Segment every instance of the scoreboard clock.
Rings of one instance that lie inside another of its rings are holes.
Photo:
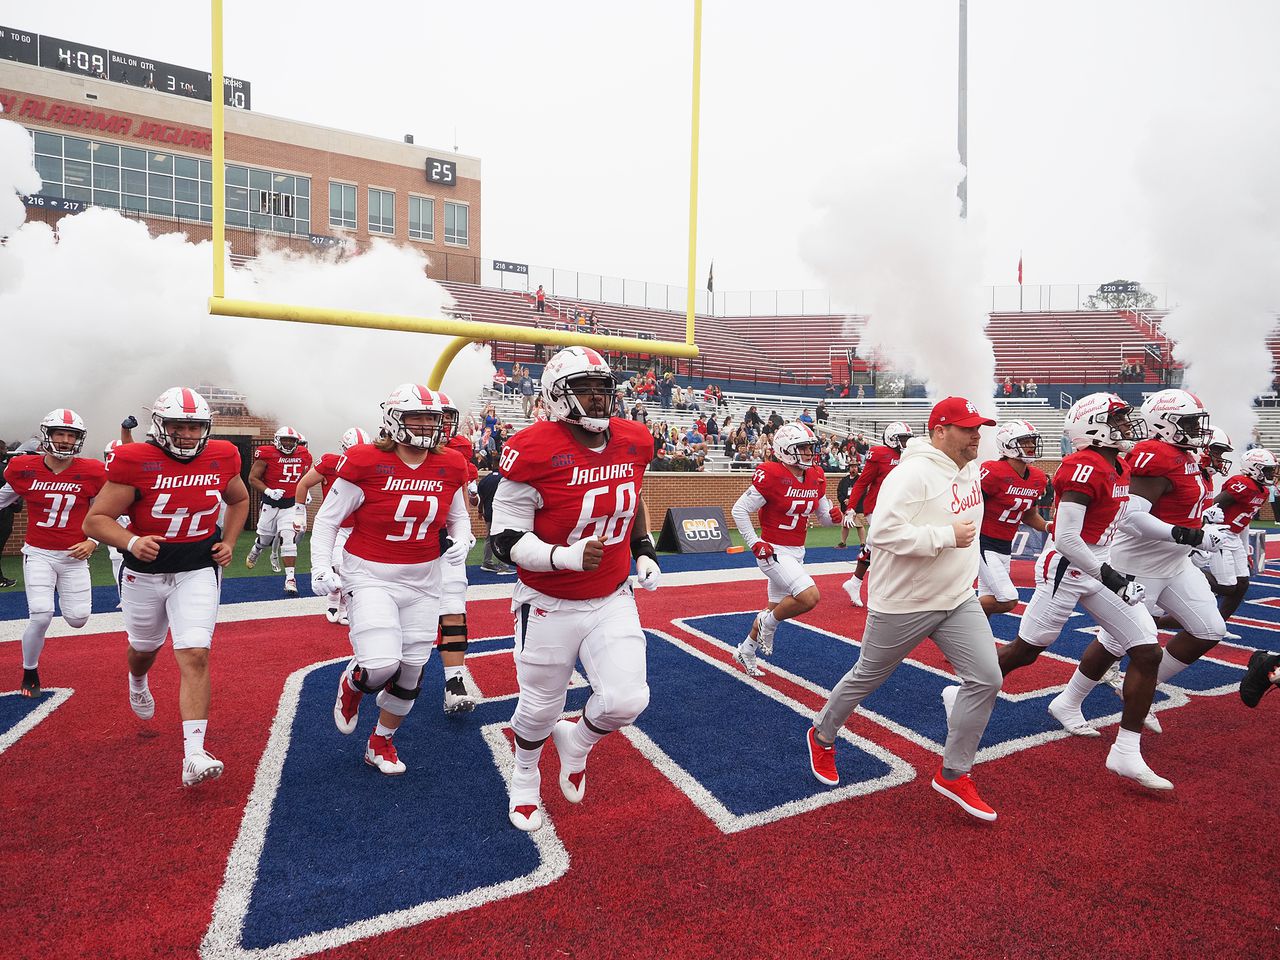
[[[428,182],[449,186],[456,186],[456,163],[453,161],[427,157],[425,164],[426,174]]]

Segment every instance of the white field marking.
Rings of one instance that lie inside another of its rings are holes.
[[[75,693],[72,688],[46,688],[43,692],[51,695],[45,701],[26,715],[12,727],[0,734],[0,753],[4,752],[18,742],[22,737],[45,719]],[[0,697],[17,696],[22,695],[17,691],[0,693]]]
[[[289,960],[423,922],[546,886],[567,873],[570,858],[544,811],[544,827],[530,836],[539,852],[539,867],[523,877],[363,920],[355,923],[262,948],[245,948],[240,941],[257,876],[257,872],[292,733],[293,723],[305,677],[316,669],[350,660],[344,657],[311,664],[292,673],[287,679],[236,840],[229,855],[224,880],[214,904],[212,918],[200,948],[202,960]],[[513,754],[502,733],[505,724],[497,723],[484,726],[481,731],[505,780],[509,783],[514,764]]]
[[[838,733],[842,739],[887,764],[890,770],[879,778],[823,790],[808,798],[792,801],[748,815],[735,815],[695,778],[681,767],[650,738],[635,726],[622,728],[623,735],[678,789],[726,835],[805,813],[823,806],[908,783],[916,777],[914,767],[882,747],[843,729]],[[816,714],[802,704],[763,684],[754,683],[737,669],[662,631],[650,629],[645,631],[672,644],[684,652],[741,681],[750,683],[761,694],[811,720]],[[802,749],[798,740],[794,749]]]
[[[1064,729],[1055,729],[979,749],[975,756],[975,763],[995,759],[1048,742],[1074,736]],[[943,755],[945,746],[866,707],[865,703],[857,707],[856,714],[933,753]],[[768,671],[828,700],[833,691],[765,661]],[[1057,684],[1015,694],[999,691],[998,698],[1010,702],[1019,702],[1056,694],[1065,689],[1066,684]],[[1183,706],[1190,702],[1189,696],[1178,690],[1165,690],[1168,700],[1152,707],[1153,712]],[[732,650],[732,646],[691,626],[683,619],[672,621],[683,629],[719,647]],[[903,662],[925,671],[953,681],[958,679],[954,674],[907,657]],[[808,624],[796,624],[804,628],[859,648],[860,642]],[[1121,713],[1090,719],[1090,724],[1098,728],[1120,723]],[[1078,661],[1046,651],[1039,655],[1075,665]],[[745,682],[765,687],[760,680],[743,676]]]

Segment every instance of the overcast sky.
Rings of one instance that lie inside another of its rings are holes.
[[[226,73],[251,81],[254,111],[394,138],[413,132],[419,144],[454,147],[483,161],[483,256],[682,284],[687,246],[691,0],[628,4],[601,2],[341,3],[319,0],[301,5],[226,0]],[[1015,283],[1019,253],[1025,256],[1027,282],[1093,282],[1122,277],[1154,282],[1170,279],[1145,221],[1153,201],[1143,171],[1160,150],[1160,122],[1190,126],[1221,97],[1229,97],[1243,114],[1275,110],[1280,5],[1270,0],[1194,3],[1181,0],[1078,0],[1072,3],[970,0],[969,106],[970,206],[986,283]],[[955,151],[957,0],[766,3],[749,0],[706,0],[704,18],[699,285],[713,256],[718,290],[814,287],[821,281],[800,254],[801,241],[860,154]],[[210,64],[208,12],[201,3],[64,1],[41,5],[0,0],[0,24],[204,69]]]

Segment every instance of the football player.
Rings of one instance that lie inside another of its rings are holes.
[[[1228,477],[1212,506],[1204,514],[1205,524],[1222,525],[1220,549],[1210,556],[1209,571],[1222,597],[1220,609],[1224,620],[1229,620],[1248,594],[1250,567],[1247,534],[1250,524],[1268,500],[1268,489],[1276,482],[1277,460],[1269,450],[1260,447],[1246,451],[1241,460],[1240,473]],[[1228,633],[1229,639],[1241,639]]]
[[[856,560],[853,575],[842,585],[854,606],[862,607],[861,592],[863,583],[870,561],[870,551],[866,544],[870,534],[870,524],[881,485],[886,477],[900,462],[903,450],[913,434],[909,425],[901,421],[890,423],[883,432],[883,446],[873,447],[858,479],[851,490],[844,518],[845,525],[862,527],[863,546]]]
[[[1201,455],[1210,438],[1208,414],[1197,396],[1177,388],[1152,393],[1142,404],[1142,415],[1150,438],[1136,445],[1126,458],[1132,470],[1129,509],[1118,528],[1111,555],[1115,566],[1135,578],[1144,589],[1144,602],[1169,614],[1182,628],[1166,645],[1159,664],[1158,683],[1167,681],[1222,640],[1227,629],[1208,582],[1192,562],[1191,551],[1202,546],[1211,557],[1224,542],[1221,527],[1205,527],[1202,514],[1211,488],[1200,468]],[[1123,655],[1110,643],[1105,625],[1084,656],[1115,661]],[[1152,716],[1147,719],[1147,727],[1159,733],[1159,722]],[[1128,679],[1124,685],[1127,705]]]
[[[1111,566],[1111,542],[1128,506],[1130,469],[1120,456],[1145,436],[1145,426],[1125,401],[1111,393],[1095,393],[1081,398],[1068,411],[1064,429],[1075,451],[1064,458],[1053,480],[1056,507],[1050,535],[1036,564],[1036,588],[1024,613],[1018,638],[998,651],[1003,676],[1033,662],[1058,637],[1077,603],[1108,631],[1108,647],[1092,649],[1081,661],[1065,689],[1048,704],[1049,711],[1072,735],[1100,736],[1083,718],[1081,704],[1116,657],[1129,654],[1131,666],[1124,690],[1124,706],[1120,728],[1106,761],[1107,769],[1153,789],[1172,789],[1172,784],[1149,769],[1140,753],[1140,734],[1153,698],[1160,653],[1154,621],[1142,602],[1143,588]],[[958,688],[950,687],[942,692],[948,711]]]
[[[5,485],[0,488],[0,510],[22,499],[28,511],[28,524],[22,553],[25,591],[30,615],[21,639],[23,670],[20,692],[25,697],[39,697],[41,690],[38,663],[53,616],[56,591],[64,620],[73,628],[83,627],[90,617],[92,602],[91,578],[88,561],[99,541],[83,535],[82,525],[90,504],[107,482],[104,464],[81,456],[86,432],[82,419],[71,409],[56,409],[40,420],[38,453],[10,458],[4,472]]]
[[[118,446],[107,469],[107,483],[85,519],[85,533],[125,552],[120,589],[128,642],[129,704],[136,716],[147,721],[155,714],[155,702],[146,677],[170,630],[180,672],[179,705],[184,735],[183,785],[189,787],[221,775],[224,765],[204,749],[211,692],[209,656],[218,610],[221,570],[232,561],[234,544],[248,514],[248,492],[240,476],[241,458],[234,444],[210,438],[213,422],[207,401],[192,389],[174,386],[161,394],[154,404],[148,442]],[[225,524],[220,530],[216,521],[225,503]],[[117,518],[128,515],[129,528],[122,527]]]
[[[104,450],[104,464],[109,466],[116,449],[122,445],[134,442],[132,434],[132,430],[138,426],[138,419],[130,414],[121,422],[120,439],[111,441],[107,445]],[[117,610],[121,607],[119,600],[119,587],[123,562],[123,553],[118,548],[108,545],[108,556],[112,565],[113,580],[117,587]],[[129,523],[128,515],[118,518],[122,527],[127,527]]]
[[[1042,438],[1036,427],[1027,420],[1015,419],[1001,424],[997,431],[997,442],[1001,455],[1000,459],[986,462],[981,467],[981,482],[984,499],[983,523],[980,533],[980,557],[978,587],[979,602],[988,618],[1011,611],[1017,604],[1019,595],[1011,580],[1010,569],[1013,539],[1022,523],[1047,535],[1047,523],[1034,506],[1044,494],[1048,480],[1046,475],[1032,464],[1042,456]]]
[[[368,433],[352,426],[342,436],[339,446],[339,454],[325,453],[299,480],[294,491],[293,526],[295,542],[305,532],[307,523],[307,501],[310,489],[319,483],[322,497],[326,496],[335,477],[340,460],[352,447],[371,442]],[[326,617],[329,622],[350,625],[345,602],[341,591],[336,590],[329,592]],[[334,569],[341,567],[341,555],[347,538],[350,534],[353,521],[349,516],[337,531],[330,566]]]
[[[442,589],[439,646],[445,681],[443,710],[447,714],[466,713],[475,709],[476,701],[469,691],[466,682],[465,658],[468,644],[466,609],[467,575],[465,563],[446,565],[442,573]],[[474,450],[469,438],[456,434],[461,412],[451,406],[448,411],[447,446],[459,454],[465,462],[467,473],[467,501],[472,507],[479,504],[477,484],[478,471],[472,459]]]
[[[340,733],[355,731],[362,696],[375,693],[381,713],[364,751],[364,762],[386,775],[402,775],[406,770],[392,739],[420,693],[423,671],[437,636],[443,565],[463,563],[472,541],[463,490],[466,483],[465,462],[445,445],[450,404],[444,395],[411,382],[398,386],[384,403],[380,437],[372,444],[352,446],[339,462],[336,476],[315,520],[312,542],[312,588],[319,597],[339,589],[347,602],[354,659],[341,673],[333,716]],[[354,522],[336,570],[332,564],[338,531],[349,516]]]
[[[755,472],[753,480],[731,509],[734,523],[768,581],[766,606],[757,616],[748,635],[735,650],[735,659],[748,675],[758,677],[764,675],[757,662],[757,651],[766,656],[772,653],[774,636],[778,623],[810,611],[820,600],[818,587],[803,566],[809,516],[816,511],[822,525],[839,525],[843,520],[842,512],[827,498],[825,473],[816,463],[821,444],[808,425],[798,422],[784,425],[775,432],[772,444],[775,460],[763,463]],[[759,511],[761,534],[757,535],[750,516]]]
[[[1263,650],[1255,650],[1250,658],[1245,675],[1242,679],[1239,688],[1239,695],[1246,706],[1253,708],[1257,706],[1264,695],[1274,688],[1280,686],[1280,655]]]
[[[554,737],[560,760],[559,786],[568,801],[580,803],[586,790],[586,764],[590,749],[610,732],[633,723],[649,702],[644,637],[628,577],[632,558],[636,560],[637,581],[644,589],[656,589],[660,575],[641,492],[644,471],[654,455],[654,442],[645,425],[615,416],[616,381],[605,359],[593,349],[575,346],[560,350],[544,367],[541,392],[551,419],[533,424],[508,439],[499,467],[503,477],[494,496],[492,533],[498,558],[519,568],[512,603],[515,614],[515,663],[520,692],[511,725],[515,733],[515,769],[510,785],[509,818],[517,828],[532,832],[541,826],[539,757],[548,736]],[[576,660],[581,659],[593,689],[579,722],[560,719]]]
[[[278,537],[280,543],[280,555],[285,571],[284,592],[289,595],[297,595],[296,574],[297,543],[294,522],[295,491],[298,483],[311,467],[313,459],[311,453],[302,443],[302,436],[290,427],[282,426],[275,432],[272,444],[258,447],[254,455],[254,463],[249,475],[249,485],[260,494],[262,502],[258,522],[256,539],[246,558],[246,567],[253,569],[262,550],[273,547]],[[279,570],[272,554],[272,568]]]

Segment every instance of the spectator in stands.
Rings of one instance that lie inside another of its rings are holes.
[[[624,394],[627,399],[634,399],[637,394],[637,377],[633,374],[624,382],[623,387]]]
[[[720,434],[731,436],[737,429],[734,425],[732,414],[726,413],[724,417],[720,422]]]
[[[667,410],[671,409],[672,403],[672,396],[674,385],[674,375],[668,371],[663,377],[657,388],[659,398],[662,409]]]
[[[1028,378],[1025,385],[1025,393],[1027,397],[1033,398],[1038,396],[1038,390],[1037,385],[1033,378]]]
[[[755,405],[751,405],[746,413],[743,417],[743,423],[746,428],[750,429],[754,428],[757,431],[762,430],[764,422],[760,416]]]
[[[643,401],[638,401],[631,409],[631,419],[637,422],[647,424],[648,418],[647,410]]]
[[[536,312],[544,314],[546,297],[543,286],[540,284],[537,288],[535,295]]]
[[[503,367],[499,366],[496,370],[492,382],[494,389],[498,390],[500,394],[505,395],[505,389],[507,382],[507,376]]]
[[[817,423],[824,424],[828,422],[828,410],[825,403],[825,399],[819,401],[815,411],[815,416]]]
[[[677,384],[673,384],[671,392],[672,403],[677,410],[687,410],[687,404],[684,390]]]
[[[771,439],[774,432],[784,424],[784,420],[778,411],[775,410],[770,414],[766,429],[762,432]]]
[[[704,457],[707,447],[705,435],[698,430],[696,426],[691,426],[687,433],[684,435],[683,440],[694,453],[701,453]]]
[[[858,387],[856,397],[860,400],[865,399],[865,386],[860,384]]]
[[[542,396],[540,395],[535,398],[532,417],[535,422],[541,422],[549,419]]]
[[[495,408],[493,404],[487,404],[483,412],[482,429],[491,430],[496,427],[497,423]]]
[[[855,447],[857,454],[861,460],[865,460],[869,452],[869,444],[865,438],[864,434],[860,432],[855,436]]]
[[[814,425],[814,421],[813,417],[809,412],[807,408],[803,408],[801,414],[798,418],[799,422],[803,423],[811,427]]]
[[[717,405],[716,390],[713,384],[707,384],[703,392],[703,404],[714,408]]]
[[[1001,394],[1006,397],[1012,397],[1013,393],[1013,386],[1011,377],[1005,376],[1001,390]]]
[[[518,390],[521,396],[523,408],[523,414],[526,419],[531,418],[533,409],[534,389],[533,381],[526,367],[522,369],[521,374],[518,384]]]
[[[825,381],[824,390],[824,398],[833,398],[837,392],[831,376],[827,376]]]

